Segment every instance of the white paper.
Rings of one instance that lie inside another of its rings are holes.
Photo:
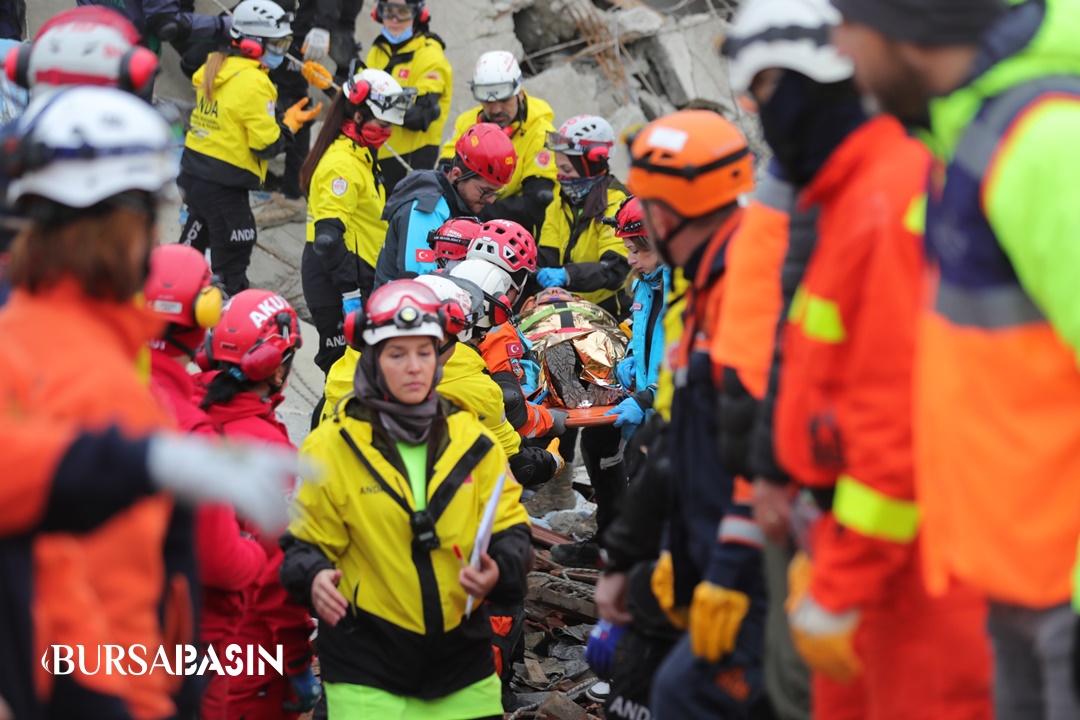
[[[502,473],[498,478],[492,493],[486,505],[474,542],[470,562],[471,567],[480,568],[480,557],[488,550],[495,522],[495,518],[505,484],[506,474]],[[465,613],[465,618],[469,618],[475,601],[471,593],[467,598]]]

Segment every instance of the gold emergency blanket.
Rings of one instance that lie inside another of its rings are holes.
[[[530,342],[541,367],[539,391],[549,390],[553,405],[573,409],[616,405],[626,395],[617,385],[615,366],[625,357],[628,339],[610,314],[596,305],[581,300],[539,304],[523,312],[519,329]]]

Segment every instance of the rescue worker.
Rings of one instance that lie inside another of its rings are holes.
[[[322,462],[327,476],[320,484],[303,483],[293,505],[297,516],[281,542],[287,556],[281,575],[294,599],[310,604],[320,620],[319,657],[330,719],[354,716],[357,708],[376,717],[470,719],[503,717],[499,679],[493,672],[490,622],[483,601],[518,602],[524,600],[530,552],[529,520],[520,502],[521,489],[508,470],[506,456],[476,418],[438,397],[438,346],[446,332],[437,297],[424,285],[402,279],[376,290],[363,309],[349,318],[362,348],[354,395],[308,437],[302,450]],[[489,530],[479,526],[490,502],[493,520]],[[462,568],[455,549],[476,561]],[[486,553],[481,543],[490,532]]]
[[[971,588],[957,582],[942,597],[929,597],[922,579],[915,504],[910,401],[921,270],[918,230],[904,226],[920,199],[930,162],[924,150],[891,115],[868,118],[851,78],[852,66],[829,45],[811,47],[800,38],[825,35],[840,17],[826,1],[755,0],[742,8],[732,33],[735,67],[745,56],[748,67],[736,75],[759,108],[766,137],[786,175],[802,190],[802,203],[819,206],[818,241],[788,318],[776,418],[778,458],[798,482],[812,490],[821,516],[811,527],[808,552],[793,563],[789,618],[796,647],[816,673],[813,701],[814,717],[947,718],[991,718],[989,646],[985,634],[985,604]],[[850,685],[844,688],[822,681],[821,675]],[[852,224],[860,211],[870,216]],[[788,35],[777,39],[776,30],[782,27]]]
[[[429,243],[434,253],[436,265],[441,269],[450,269],[466,258],[469,247],[472,241],[480,232],[482,225],[476,217],[461,217],[451,218],[429,236]]]
[[[1066,148],[1076,141],[1080,51],[1069,28],[1079,9],[1073,0],[1010,4],[995,2],[908,2],[898,14],[894,2],[838,2],[843,21],[836,32],[836,46],[854,59],[856,82],[902,121],[930,126],[927,141],[936,157],[929,181],[925,234],[933,281],[916,338],[915,399],[916,490],[926,579],[931,594],[941,595],[958,579],[990,598],[988,626],[994,649],[996,718],[1035,717],[1062,718],[1080,715],[1067,664],[1074,651],[1076,618],[1069,606],[1070,582],[1080,530],[1080,489],[1072,479],[1080,468],[1080,426],[1069,420],[1080,395],[1076,356],[1080,343],[1073,299],[1076,249],[1071,237],[1076,215],[1072,193],[1078,170]]]
[[[76,0],[78,6],[98,6],[121,12],[134,26],[142,38],[142,44],[160,56],[163,42],[182,46],[189,42],[216,44],[227,42],[233,19],[230,15],[194,13],[184,9],[182,0],[128,0],[118,3],[112,0]]]
[[[474,69],[470,85],[474,98],[481,104],[460,114],[455,122],[453,137],[442,146],[441,163],[448,167],[457,149],[457,142],[469,128],[482,123],[495,123],[510,138],[518,159],[518,163],[502,194],[479,215],[482,220],[503,219],[515,221],[527,228],[535,236],[539,235],[547,208],[555,197],[557,169],[551,153],[544,146],[547,133],[553,131],[554,112],[546,101],[527,95],[523,89],[521,68],[511,53],[504,51],[493,51],[482,54]]]
[[[387,143],[379,152],[387,197],[391,196],[396,186],[410,170],[433,169],[438,161],[443,130],[449,117],[453,86],[453,70],[445,54],[446,43],[430,29],[430,14],[424,1],[400,0],[380,0],[376,6],[373,18],[383,26],[381,33],[373,42],[366,59],[367,67],[385,70],[403,86],[417,89],[415,103],[408,108],[402,127],[395,127]]]
[[[609,161],[614,154],[615,132],[607,121],[595,115],[580,115],[567,120],[557,133],[549,133],[545,146],[553,153],[559,174],[559,192],[546,211],[543,229],[539,236],[540,255],[537,281],[542,288],[562,287],[603,308],[621,321],[629,312],[624,286],[629,270],[626,247],[610,226],[603,223],[604,217],[613,216],[627,196],[625,190],[610,172]]]
[[[275,417],[295,354],[302,342],[297,314],[286,300],[271,291],[250,289],[230,299],[217,326],[208,335],[201,364],[212,368],[198,378],[205,391],[200,404],[226,438],[239,438],[292,448],[286,427]],[[257,717],[280,717],[293,720],[314,708],[321,691],[311,667],[312,651],[309,639],[314,626],[304,606],[291,601],[277,576],[284,556],[272,537],[257,537],[267,554],[255,587],[249,591],[241,622],[232,629],[227,642],[243,646],[282,647],[286,674],[261,676],[247,673],[228,678],[226,718],[240,720]],[[292,490],[285,485],[283,494]]]
[[[728,242],[742,219],[741,197],[754,188],[753,169],[745,139],[734,126],[717,113],[689,109],[653,121],[634,138],[631,147],[630,189],[641,201],[646,232],[667,264],[682,269],[690,284],[685,309],[685,332],[670,356],[676,380],[668,439],[673,484],[665,550],[651,580],[660,605],[676,624],[689,630],[658,672],[653,694],[653,710],[657,718],[738,717],[759,699],[766,596],[761,566],[762,533],[750,518],[749,493],[723,465],[717,451],[719,374],[709,352],[718,335],[717,321],[724,295],[724,266]]]
[[[355,62],[359,60],[361,47],[355,38],[356,20],[364,5],[364,0],[314,0],[314,2],[301,2],[297,8],[295,25],[298,37],[304,37],[297,52],[293,54],[309,62],[324,63],[328,56],[334,61],[335,69],[333,78],[338,85],[342,85],[353,71]]]
[[[306,98],[289,108],[279,124],[273,107],[278,94],[266,72],[280,65],[291,40],[290,16],[271,0],[243,0],[235,9],[228,50],[212,53],[193,78],[196,98],[177,182],[190,214],[181,234],[181,241],[203,252],[209,247],[212,271],[222,279],[226,292],[232,296],[249,286],[246,271],[258,235],[249,202],[248,190],[259,189],[266,177],[267,162],[284,149],[301,126],[315,118],[322,106],[305,111]]]
[[[486,123],[473,126],[458,140],[452,166],[447,170],[428,170],[414,172],[400,183],[393,196],[389,198],[383,216],[389,224],[385,242],[377,262],[375,284],[376,288],[394,279],[407,278],[433,271],[437,267],[433,252],[427,241],[430,232],[439,228],[449,218],[464,216],[477,216],[492,203],[513,176],[518,159],[512,143],[496,125]]]
[[[379,164],[375,156],[391,133],[391,128],[403,122],[410,99],[398,83],[381,70],[366,69],[354,75],[334,98],[316,142],[301,171],[301,183],[309,199],[306,243],[301,263],[304,297],[319,335],[319,349],[314,360],[325,374],[344,353],[345,343],[342,331],[343,314],[353,310],[371,291],[375,277],[375,266],[386,234],[387,224],[382,218],[385,202],[385,192],[379,178]]]
[[[614,427],[624,427],[623,434],[627,438],[646,420],[646,415],[653,407],[660,366],[664,356],[665,340],[662,320],[667,308],[667,298],[675,289],[672,271],[660,258],[644,230],[643,215],[638,199],[630,195],[620,205],[613,218],[605,218],[606,224],[614,228],[615,236],[623,241],[627,254],[627,260],[631,270],[626,284],[630,288],[634,302],[631,306],[633,333],[627,355],[617,366],[617,375],[620,385],[632,395],[606,414],[618,415]]]
[[[31,223],[15,242],[12,253],[13,296],[0,321],[19,352],[5,358],[5,394],[13,413],[71,424],[77,429],[100,430],[113,423],[134,436],[156,432],[170,423],[134,367],[145,342],[155,335],[156,322],[130,301],[142,285],[145,262],[153,243],[154,196],[172,180],[169,127],[151,107],[122,91],[102,88],[72,88],[38,100],[13,130],[19,141],[4,157],[9,199]],[[163,641],[158,611],[165,581],[162,546],[172,502],[160,495],[141,501],[87,536],[43,536],[34,543],[36,626],[34,652],[26,644],[27,627],[14,631],[12,645],[38,657],[51,644],[139,644],[155,648]],[[121,682],[78,672],[53,684],[49,711],[109,717],[163,717],[173,709],[168,687],[158,678],[141,678]],[[185,495],[228,496],[242,488],[209,492],[204,484],[222,474],[206,470],[207,452],[167,443],[145,455],[152,476],[171,477],[188,485]],[[92,366],[73,367],[41,331],[55,324],[54,316],[80,319],[65,336],[66,348],[83,348],[96,359]],[[5,676],[4,696],[35,715],[29,701],[26,669]],[[254,518],[272,519],[275,514],[264,498],[248,506]],[[87,515],[103,519],[94,509],[107,505],[111,494],[100,487],[101,501],[88,502]],[[255,480],[244,470],[241,485]],[[161,461],[176,465],[162,474]],[[28,578],[20,585],[28,598]]]

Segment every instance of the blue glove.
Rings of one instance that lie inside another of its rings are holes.
[[[321,685],[310,666],[306,670],[296,674],[287,675],[296,697],[295,701],[288,701],[283,704],[283,709],[293,712],[306,713],[314,709],[322,693]]]
[[[614,427],[622,427],[625,425],[637,426],[643,422],[645,415],[644,411],[634,398],[627,398],[621,402],[614,408],[605,413],[605,415],[611,415],[613,414],[618,416],[614,423]]]
[[[353,312],[361,309],[362,305],[362,301],[358,290],[354,293],[350,293],[344,296],[342,300],[342,305],[344,313],[346,316]]]
[[[612,677],[616,646],[627,629],[626,625],[614,625],[601,619],[590,633],[586,649],[586,660],[600,679]]]
[[[634,385],[634,381],[636,373],[636,366],[634,356],[627,356],[617,364],[616,371],[617,380],[623,388],[629,391]]]
[[[538,283],[545,288],[558,287],[565,287],[568,281],[568,277],[564,268],[543,268],[538,271],[536,276]]]

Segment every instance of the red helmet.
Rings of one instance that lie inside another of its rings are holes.
[[[290,304],[278,294],[266,290],[248,289],[235,295],[225,307],[221,321],[208,335],[206,343],[206,359],[213,363],[227,363],[238,367],[246,378],[253,381],[266,380],[283,364],[289,360],[297,348],[302,346],[298,316]]]
[[[350,345],[359,348],[374,346],[383,341],[394,337],[427,336],[441,341],[445,333],[446,324],[442,309],[442,302],[428,286],[411,279],[403,279],[390,282],[376,289],[367,300],[364,308],[351,313],[345,318],[344,334]]]
[[[444,266],[447,261],[459,261],[465,259],[470,244],[480,231],[482,223],[475,217],[459,217],[449,219],[429,236],[429,242],[434,251],[436,262]]]
[[[498,125],[491,123],[477,123],[464,132],[457,142],[455,148],[456,156],[470,173],[474,173],[493,183],[504,186],[510,182],[517,164],[517,154],[510,139]]]
[[[646,235],[644,227],[644,214],[637,196],[631,195],[624,199],[613,218],[605,218],[604,223],[615,228],[615,235],[619,238],[642,236]]]
[[[161,318],[169,323],[183,327],[208,329],[214,327],[221,319],[224,300],[220,289],[213,285],[210,268],[203,254],[191,247],[181,244],[169,244],[155,248],[150,257],[150,273],[144,285],[144,294],[148,308]]]
[[[502,219],[496,219],[485,223],[469,247],[467,258],[481,259],[500,267],[510,274],[519,291],[523,288],[528,275],[537,270],[537,250],[534,238],[524,227],[515,222]]]

